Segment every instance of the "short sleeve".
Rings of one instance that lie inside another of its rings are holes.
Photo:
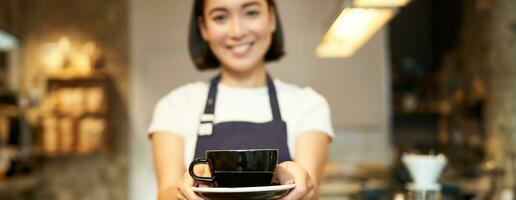
[[[309,88],[304,91],[305,92],[304,96],[306,101],[305,108],[299,123],[299,127],[297,130],[297,135],[308,131],[316,131],[321,132],[326,134],[333,139],[334,133],[331,121],[331,114],[329,105],[325,98],[321,95]]]
[[[172,132],[183,136],[184,133],[181,120],[181,116],[183,105],[185,101],[185,96],[181,94],[181,90],[175,90],[170,93],[158,101],[155,107],[150,125],[148,131],[149,136],[156,132]]]

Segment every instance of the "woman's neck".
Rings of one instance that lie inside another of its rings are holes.
[[[220,83],[221,83],[227,86],[233,87],[250,88],[261,87],[266,86],[266,77],[267,73],[264,65],[259,66],[247,71],[241,72],[229,70],[229,69],[225,67],[221,67],[221,79]]]

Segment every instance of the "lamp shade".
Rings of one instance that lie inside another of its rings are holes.
[[[366,42],[394,16],[396,12],[395,8],[389,9],[357,8],[345,8],[336,19],[319,44],[316,50],[316,56],[326,58],[333,57],[350,57]]]
[[[381,8],[396,7],[400,7],[404,6],[410,2],[410,0],[354,0],[352,4],[354,6],[353,7],[372,8]]]

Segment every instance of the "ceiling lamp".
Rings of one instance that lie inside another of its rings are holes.
[[[373,8],[387,8],[402,7],[409,3],[411,1],[409,0],[354,0],[352,3],[353,7],[361,7],[366,8],[364,7]]]
[[[410,0],[343,0],[342,4],[344,8],[326,33],[316,49],[316,55],[323,58],[342,57],[350,57],[374,35],[379,30],[393,18],[397,11],[398,7],[403,6],[410,2]]]
[[[351,57],[357,49],[370,39],[370,37],[386,24],[395,14],[395,9],[380,9],[358,8],[345,8],[332,25],[321,41],[316,50],[317,57]]]

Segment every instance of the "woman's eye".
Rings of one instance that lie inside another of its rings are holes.
[[[251,17],[256,16],[257,16],[261,13],[259,11],[253,10],[251,11],[247,11],[246,14],[248,16],[253,16]]]
[[[217,15],[212,18],[212,19],[217,22],[221,22],[225,20],[226,18],[226,16],[224,15]]]

